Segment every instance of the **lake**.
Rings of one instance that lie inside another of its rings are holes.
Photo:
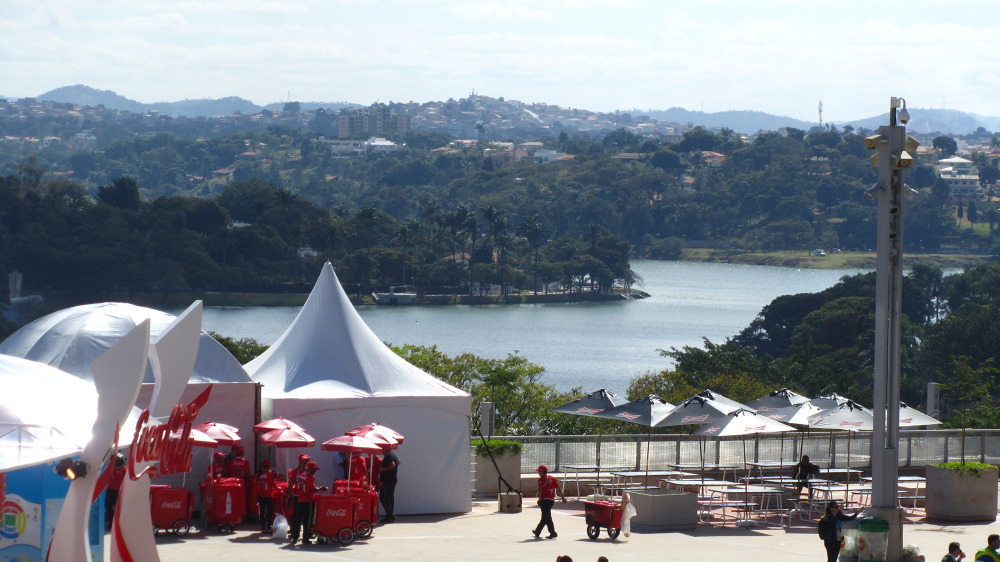
[[[818,270],[712,263],[632,260],[632,268],[644,279],[639,287],[651,294],[651,298],[626,301],[516,305],[464,305],[385,307],[370,305],[358,309],[365,322],[382,340],[391,344],[435,345],[449,355],[470,352],[486,358],[503,358],[515,352],[546,368],[542,381],[564,391],[577,386],[588,392],[603,387],[623,395],[632,377],[670,367],[672,362],[657,350],[702,345],[702,337],[719,344],[743,330],[766,304],[781,295],[820,291],[835,284],[842,276],[859,273],[865,270]],[[300,307],[205,307],[202,328],[232,337],[249,337],[271,345],[293,321]],[[167,310],[175,315],[182,310]]]

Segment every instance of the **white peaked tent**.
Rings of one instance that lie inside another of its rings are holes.
[[[0,353],[44,363],[88,381],[94,381],[90,364],[143,320],[149,319],[151,337],[156,338],[176,319],[173,315],[157,310],[124,303],[99,303],[78,306],[57,311],[29,323],[0,343]],[[202,332],[193,373],[182,396],[182,402],[190,402],[209,385],[213,386],[209,401],[199,414],[198,422],[210,421],[221,422],[238,428],[250,459],[253,452],[252,428],[255,422],[256,386],[236,359],[211,336]],[[197,485],[207,470],[209,455],[195,454],[190,478],[176,474],[157,479],[156,484],[183,485],[196,492]],[[149,406],[154,386],[152,368],[148,364],[136,405],[145,408]],[[132,432],[125,430],[123,434],[129,437]]]
[[[324,267],[304,306],[287,330],[266,352],[244,366],[254,381],[262,384],[263,417],[284,417],[297,423],[322,442],[357,426],[377,421],[405,435],[405,444],[396,452],[401,461],[396,492],[396,513],[450,513],[471,511],[470,434],[471,396],[411,365],[392,351],[369,329],[348,299],[329,261]],[[320,466],[319,481],[328,484],[334,476],[335,454],[314,448],[292,450],[296,453],[307,452]]]

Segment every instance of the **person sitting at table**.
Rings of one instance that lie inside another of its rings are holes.
[[[813,500],[813,490],[810,481],[813,474],[819,474],[821,470],[819,466],[810,462],[810,458],[806,455],[803,455],[800,461],[793,468],[793,477],[796,481],[796,492],[797,496],[801,495],[803,487],[807,488],[809,500]]]

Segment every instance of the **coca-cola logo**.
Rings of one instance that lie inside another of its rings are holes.
[[[347,513],[346,508],[336,509],[338,510],[328,509],[325,516],[332,517],[345,517]]]
[[[150,419],[150,410],[144,410],[137,421],[129,457],[128,471],[130,479],[135,480],[148,472],[151,477],[190,471],[192,456],[192,444],[190,433],[193,423],[201,407],[208,401],[211,385],[189,404],[179,404],[174,407],[166,424],[147,424]],[[150,466],[138,472],[136,470],[137,464],[157,461],[159,466]],[[180,438],[171,438],[171,432],[180,431]]]
[[[161,504],[161,508],[166,509],[182,509],[182,503],[179,499],[178,501],[166,502],[166,501]]]

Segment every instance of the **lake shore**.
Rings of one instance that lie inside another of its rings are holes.
[[[829,253],[825,256],[815,256],[810,252],[797,251],[771,252],[748,252],[740,250],[686,249],[682,261],[767,266],[802,269],[874,269],[876,265],[875,252],[841,252]],[[161,294],[134,293],[118,296],[120,300],[154,308],[183,307],[198,298],[207,306],[301,306],[309,295],[305,293],[178,293],[165,297]],[[421,305],[471,305],[594,302],[649,297],[648,293],[633,288],[630,298],[619,294],[571,293],[534,294],[530,292],[503,296],[497,295],[480,296],[460,295],[420,295],[415,303]],[[966,254],[906,254],[904,264],[908,267],[920,262],[944,269],[960,269],[974,266],[991,260],[991,256]],[[370,295],[359,299],[356,294],[349,294],[354,305],[375,304]]]

